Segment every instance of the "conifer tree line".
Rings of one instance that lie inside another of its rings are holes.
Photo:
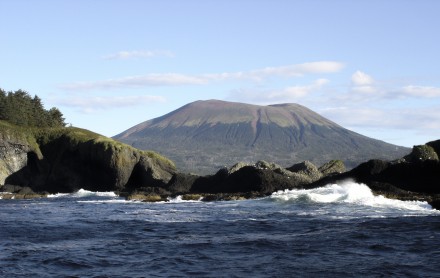
[[[32,127],[63,127],[66,125],[64,121],[63,114],[56,107],[46,110],[44,107],[41,99],[36,95],[32,98],[26,91],[20,90],[7,92],[0,88],[0,120],[4,120],[16,125]]]

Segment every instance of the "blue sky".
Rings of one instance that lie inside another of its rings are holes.
[[[440,37],[438,33],[440,26],[440,1],[374,0],[362,1],[324,0],[294,1],[234,0],[140,1],[130,0],[62,1],[0,0],[0,88],[7,90],[23,89],[42,98],[46,108],[56,106],[65,114],[66,122],[109,136],[115,135],[140,122],[163,115],[187,103],[198,100],[216,99],[257,104],[296,103],[304,105],[343,126],[359,133],[388,142],[409,147],[440,138]]]

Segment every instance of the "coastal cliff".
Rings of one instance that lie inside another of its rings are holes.
[[[12,185],[29,188],[36,192],[73,192],[81,188],[93,191],[123,191],[127,189],[145,186],[165,186],[175,172],[175,166],[171,161],[151,151],[142,151],[87,130],[76,128],[28,128],[18,127],[5,122],[0,122],[1,133],[0,138],[0,184]]]

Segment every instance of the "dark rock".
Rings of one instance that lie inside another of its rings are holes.
[[[437,154],[439,158],[440,156],[440,140],[435,140],[437,141],[432,141],[425,144],[433,148]]]
[[[292,173],[273,164],[258,163],[252,166],[244,166],[228,175],[228,172],[222,170],[212,176],[205,176],[197,178],[194,183],[192,188],[192,192],[203,193],[223,193],[258,192],[261,194],[267,194],[276,191],[298,187],[311,182],[312,178],[304,174]]]
[[[277,173],[272,170],[268,169],[262,169],[250,166],[246,166],[235,172],[228,177],[221,187],[225,189],[224,193],[225,192],[248,192],[255,191],[263,193],[270,193],[278,190],[290,188],[292,187],[292,183],[289,177]]]
[[[29,187],[36,192],[48,191],[53,193],[60,192],[74,192],[82,188],[93,191],[131,191],[141,187],[163,187],[168,184],[176,170],[173,163],[157,154],[152,152],[141,151],[124,144],[88,131],[75,128],[66,128],[57,130],[42,130],[35,136],[35,142],[33,149],[27,146],[19,149],[25,153],[26,163],[23,167],[19,167],[7,175],[5,183]],[[3,152],[6,156],[15,154],[8,152]],[[9,160],[17,160],[12,155]]]
[[[438,198],[433,200],[432,200],[428,202],[432,207],[433,209],[440,210],[440,198]]]
[[[6,184],[0,187],[0,191],[3,192],[16,193],[20,191],[23,187],[21,186],[14,185],[8,184]]]
[[[199,176],[191,174],[179,173],[175,173],[167,185],[166,188],[168,190],[173,194],[178,194],[176,195],[184,194],[190,192],[191,192],[193,184],[199,177]]]
[[[228,169],[228,174],[231,174],[237,171],[246,166],[250,166],[250,164],[244,162],[240,162],[236,164],[235,164],[231,167]]]
[[[47,192],[37,193],[36,193],[29,187],[25,187],[7,184],[0,187],[0,192],[3,192],[7,194],[2,194],[0,195],[0,199],[29,199],[47,197]]]
[[[417,145],[411,155],[404,159],[392,162],[377,160],[371,160],[358,166],[350,171],[337,175],[329,176],[307,186],[308,187],[315,187],[322,186],[329,183],[334,183],[342,180],[351,179],[357,182],[366,184],[377,194],[386,195],[384,196],[405,200],[429,200],[429,196],[440,193],[440,161],[429,159],[419,159],[421,154],[422,156],[428,152],[420,152],[420,149]]]
[[[126,185],[127,188],[138,188],[143,186],[162,187],[168,184],[176,170],[171,165],[158,161],[153,161],[153,159],[145,156],[141,156],[138,163],[134,167],[132,171],[131,175]]]
[[[0,192],[5,192],[23,195],[29,195],[36,194],[30,187],[24,186],[20,186],[7,184],[0,187]]]
[[[197,196],[202,196],[202,201],[206,202],[215,201],[233,201],[251,199],[267,196],[269,194],[264,194],[257,192],[240,192],[236,193],[226,193],[206,194],[202,194]]]

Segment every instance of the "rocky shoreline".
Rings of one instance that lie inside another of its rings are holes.
[[[267,196],[279,190],[294,189],[310,189],[347,180],[363,183],[370,187],[374,194],[402,200],[421,200],[429,202],[435,209],[440,209],[440,160],[440,140],[413,147],[411,154],[394,161],[370,160],[346,172],[343,161],[333,160],[319,167],[308,161],[301,162],[285,168],[273,163],[261,161],[254,164],[238,163],[228,168],[224,167],[214,174],[202,176],[178,172],[172,162],[156,153],[141,151],[124,144],[82,129],[70,128],[46,130],[24,135],[9,127],[0,134],[0,185],[0,190],[2,199],[22,199],[43,197],[55,193],[71,193],[81,189],[92,191],[113,191],[130,200],[149,201],[163,201],[180,195],[182,199],[207,201],[248,199]]]
[[[411,153],[400,159],[393,161],[370,160],[349,171],[346,170],[342,161],[334,160],[323,165],[319,168],[307,161],[285,168],[275,164],[261,161],[251,165],[243,163],[239,163],[229,168],[220,169],[215,175],[201,176],[176,172],[166,186],[160,188],[144,187],[123,194],[127,199],[145,201],[165,201],[170,197],[181,195],[182,199],[191,200],[213,201],[222,200],[238,200],[263,197],[280,190],[291,189],[311,189],[347,180],[352,180],[356,182],[365,184],[377,195],[382,195],[388,198],[403,200],[426,201],[434,208],[440,209],[440,187],[437,183],[440,179],[440,163],[439,159],[440,147],[440,140],[414,147]]]

